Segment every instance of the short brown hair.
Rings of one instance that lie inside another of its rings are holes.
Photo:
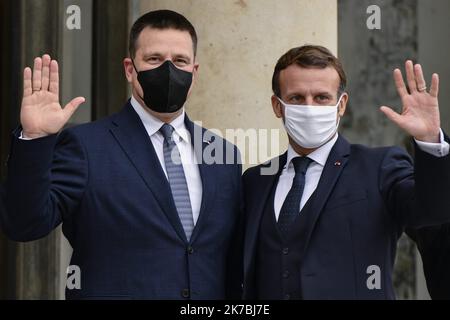
[[[328,49],[322,46],[312,45],[304,45],[304,46],[293,48],[288,51],[282,56],[279,59],[275,67],[272,79],[272,90],[275,95],[281,98],[279,79],[280,72],[291,65],[296,64],[304,68],[320,68],[333,67],[337,72],[340,78],[340,83],[338,91],[338,95],[345,91],[346,83],[346,76],[341,63]]]
[[[196,56],[197,46],[197,35],[194,26],[182,15],[176,12],[169,10],[158,10],[149,12],[140,17],[133,25],[130,32],[129,43],[129,51],[131,58],[134,58],[137,50],[136,45],[137,39],[144,28],[148,27],[161,30],[168,29],[172,29],[189,32],[192,39],[193,45],[194,56]]]

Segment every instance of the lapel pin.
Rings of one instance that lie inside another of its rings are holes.
[[[333,164],[336,166],[341,166],[341,162],[339,161],[337,161]]]

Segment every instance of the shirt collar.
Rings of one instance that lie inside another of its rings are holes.
[[[160,120],[146,111],[144,107],[132,96],[131,97],[130,102],[132,106],[138,115],[142,122],[149,136],[153,136],[156,132],[157,134],[164,123],[164,122]],[[177,135],[183,140],[187,142],[189,141],[188,134],[184,121],[185,119],[185,112],[184,107],[182,113],[170,123],[174,128]]]
[[[338,133],[336,133],[336,135],[329,141],[317,149],[312,152],[307,156],[315,162],[324,167],[332,148],[336,142],[338,138]],[[286,168],[291,165],[291,162],[293,158],[301,156],[292,148],[292,147],[289,143],[287,154],[287,161],[285,167]]]

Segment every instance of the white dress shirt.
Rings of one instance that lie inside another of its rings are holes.
[[[299,213],[305,204],[317,187],[325,164],[333,146],[339,137],[337,133],[332,139],[322,146],[309,154],[308,157],[313,160],[308,167],[305,177],[305,185],[299,208]],[[295,175],[295,171],[291,160],[296,157],[300,156],[289,144],[287,154],[287,161],[280,175],[276,189],[274,201],[274,208],[276,220],[277,222],[283,204],[292,185],[293,179]],[[437,157],[442,157],[449,154],[450,145],[444,140],[444,136],[442,130],[440,132],[440,143],[431,143],[419,141],[415,139],[415,141],[421,150]]]
[[[338,133],[332,139],[319,148],[309,154],[308,156],[312,161],[308,167],[305,177],[305,184],[299,210],[300,211],[315,190],[317,186],[327,159],[331,150],[338,138]],[[289,143],[287,154],[287,160],[286,164],[283,168],[277,184],[274,202],[274,208],[276,220],[278,221],[279,214],[282,206],[292,185],[293,179],[295,175],[295,171],[293,166],[292,159],[301,156],[295,151]]]
[[[176,118],[170,123],[174,128],[173,139],[179,150],[188,188],[193,215],[194,225],[197,223],[200,211],[202,196],[202,182],[194,149],[191,143],[191,137],[189,132],[186,128],[184,123],[185,113],[183,109],[182,114]],[[132,106],[139,116],[150,138],[162,168],[167,178],[167,173],[164,159],[163,146],[164,138],[162,134],[159,130],[164,123],[146,111],[132,95],[131,100]]]

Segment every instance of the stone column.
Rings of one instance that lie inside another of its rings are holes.
[[[9,31],[12,25],[11,12],[11,5],[10,1],[0,1],[0,42],[3,49],[0,52],[0,105],[2,106],[0,109],[0,184],[6,176],[6,168],[5,164],[9,150],[9,138],[12,127],[12,123],[11,119],[14,112],[11,106],[11,77],[10,79],[11,69],[9,59],[12,49],[12,41]],[[0,300],[13,297],[13,285],[9,279],[8,273],[15,268],[10,264],[11,249],[12,245],[0,231]],[[0,199],[0,213],[5,210]],[[0,198],[2,195],[1,184],[0,186]]]
[[[361,143],[373,146],[388,145],[405,145],[406,134],[389,120],[379,110],[380,105],[388,105],[400,111],[401,103],[393,81],[392,73],[395,68],[400,67],[404,74],[404,60],[409,59],[417,60],[417,9],[416,0],[382,1],[360,0],[340,0],[339,5],[339,54],[347,74],[348,82],[348,90],[350,97],[346,113],[342,122],[341,131],[352,143]],[[365,11],[372,3],[378,5],[381,12],[381,29],[368,30],[366,23],[369,16]]]
[[[277,59],[290,48],[308,43],[321,44],[337,53],[337,1],[323,0],[314,1],[304,0],[225,0],[221,1],[199,0],[192,1],[180,0],[132,0],[132,7],[135,11],[132,15],[131,23],[139,16],[148,11],[158,9],[170,9],[184,14],[194,25],[199,36],[198,59],[200,65],[198,81],[186,109],[191,119],[202,121],[205,127],[219,129],[225,134],[225,129],[235,128],[252,129],[282,129],[282,122],[273,115],[270,99],[271,95],[271,78]],[[287,139],[283,129],[279,134],[280,146],[272,150],[273,156],[285,150]],[[267,160],[269,152],[266,157],[258,157],[257,163]],[[248,161],[248,149],[243,151]],[[257,164],[247,162],[246,166]],[[264,143],[260,143],[260,147],[264,147]]]
[[[450,9],[450,2],[446,0],[435,0],[433,1],[418,1],[417,5],[418,15],[418,57],[419,61],[423,66],[428,87],[430,87],[431,74],[435,72],[439,74],[440,78],[440,87],[439,96],[442,128],[448,133],[450,132],[450,90],[448,90],[450,83],[450,65],[449,61],[450,43],[448,40],[450,37],[450,21],[449,17]]]
[[[128,97],[127,86],[127,81],[125,76],[122,62],[128,53],[128,36],[129,32],[128,23],[128,13],[129,3],[125,0],[113,0],[103,1],[94,1],[93,38],[93,52],[92,56],[93,62],[92,75],[93,73],[92,110],[92,119],[95,120],[121,110]]]
[[[37,0],[31,1],[19,0],[14,2],[13,18],[15,22],[15,29],[13,35],[15,42],[16,53],[12,57],[12,63],[14,67],[16,77],[13,85],[15,89],[14,96],[15,100],[13,106],[18,113],[22,94],[22,71],[25,66],[32,66],[34,57],[48,52],[55,58],[61,58],[60,33],[62,24],[59,0]],[[19,299],[53,299],[57,297],[59,279],[58,278],[59,243],[60,233],[54,232],[47,237],[40,240],[28,243],[20,243],[16,245],[16,272],[15,276],[16,282],[15,297]]]

